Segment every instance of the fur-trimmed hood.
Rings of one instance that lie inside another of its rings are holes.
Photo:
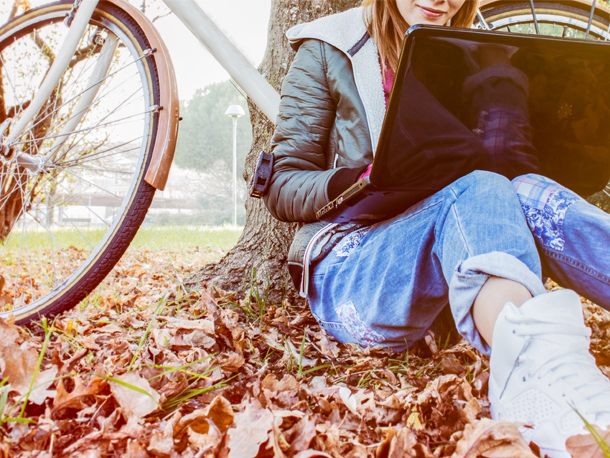
[[[367,31],[364,20],[365,11],[360,7],[340,13],[324,17],[309,23],[300,24],[290,29],[286,34],[292,47],[296,50],[304,40],[315,39],[323,41],[342,51],[351,60],[356,86],[366,111],[371,137],[371,142],[374,153],[378,142],[380,133],[386,109],[378,50],[376,44]]]

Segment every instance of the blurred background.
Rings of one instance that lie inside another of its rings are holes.
[[[242,176],[243,167],[252,139],[251,127],[245,94],[232,82],[226,72],[177,18],[173,16],[161,0],[132,0],[129,2],[144,12],[159,30],[169,49],[177,75],[182,118],[177,147],[167,186],[164,191],[157,191],[145,222],[145,226],[232,226],[231,230],[240,229],[245,223],[246,184]],[[258,66],[264,57],[271,0],[196,0],[247,57],[254,66]],[[236,130],[237,164],[237,198],[236,225],[234,225],[233,184],[233,120],[225,114],[229,106],[242,106],[245,115],[237,119]],[[19,12],[51,2],[46,0],[0,0],[0,22],[6,22],[15,3],[19,6]],[[63,218],[71,223],[85,226],[96,223],[89,220],[89,209],[71,204],[64,212]],[[111,202],[89,202],[91,208],[99,214],[111,219],[116,210]],[[120,179],[113,186],[121,187]],[[63,216],[58,213],[56,222]]]

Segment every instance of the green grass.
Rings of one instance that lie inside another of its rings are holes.
[[[202,247],[218,248],[224,250],[230,249],[236,244],[242,232],[243,228],[234,228],[230,226],[206,227],[182,226],[146,226],[140,228],[131,244],[131,248],[141,248],[156,249],[167,248],[171,249],[197,246]]]
[[[148,249],[175,249],[199,246],[227,250],[235,245],[243,229],[228,226],[208,227],[174,226],[142,226],[131,244],[131,248]],[[74,247],[89,252],[90,248],[84,237],[94,246],[99,242],[106,232],[102,229],[88,229],[84,227],[77,230],[72,228],[52,230],[52,234],[54,241],[53,246],[54,250]],[[51,249],[51,238],[47,232],[29,230],[23,233],[18,231],[8,240],[5,253],[10,256],[9,253],[18,254],[22,246],[23,252]]]

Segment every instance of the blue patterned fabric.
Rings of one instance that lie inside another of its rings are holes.
[[[536,209],[543,210],[552,193],[562,188],[556,182],[540,175],[533,174],[529,174],[518,177],[512,181],[513,187],[518,195],[520,200],[521,204]]]
[[[336,254],[337,257],[346,257],[358,247],[364,237],[368,232],[371,226],[369,226],[349,234],[341,240],[341,241],[333,250]]]
[[[563,225],[567,211],[572,204],[580,200],[578,196],[562,189],[555,189],[550,195],[542,210],[538,208],[534,208],[522,203],[522,207],[528,224],[536,240],[542,245],[561,252],[565,246],[565,240],[564,236]]]
[[[385,339],[380,334],[369,328],[363,320],[351,301],[335,309],[337,314],[342,323],[348,331],[361,345],[366,346],[377,343],[382,343]]]

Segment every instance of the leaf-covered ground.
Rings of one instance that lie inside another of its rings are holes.
[[[60,316],[53,322],[34,326],[28,330],[0,320],[0,367],[3,385],[0,389],[0,456],[9,457],[179,457],[226,456],[232,458],[267,457],[419,457],[536,456],[518,433],[517,425],[490,421],[487,396],[488,360],[464,342],[453,345],[429,337],[416,348],[400,354],[337,344],[319,328],[309,311],[286,304],[265,304],[264,293],[255,291],[248,300],[235,300],[232,294],[208,287],[199,292],[187,292],[181,283],[209,259],[209,253],[192,250],[131,250],[99,289],[83,305]],[[594,330],[592,350],[605,373],[610,376],[610,314],[583,300],[587,322]]]

